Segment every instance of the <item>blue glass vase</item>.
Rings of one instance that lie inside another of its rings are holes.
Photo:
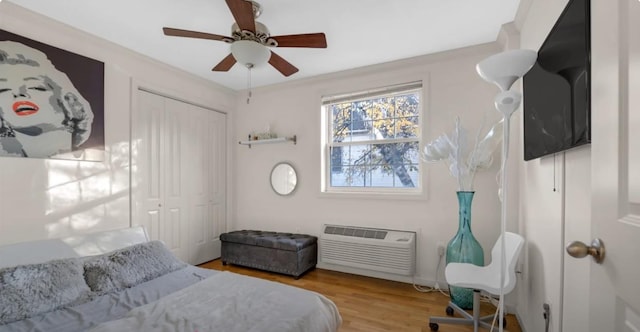
[[[447,245],[446,256],[446,263],[454,262],[467,263],[471,263],[480,266],[484,266],[484,256],[483,249],[479,243],[475,238],[471,230],[471,210],[472,200],[475,192],[471,191],[458,191],[457,194],[459,205],[459,227],[457,232]],[[450,286],[449,288],[452,302],[463,309],[473,309],[473,290],[471,289]]]

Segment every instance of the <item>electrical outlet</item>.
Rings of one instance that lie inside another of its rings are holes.
[[[443,243],[442,242],[438,242],[437,247],[438,256],[440,257],[444,256],[445,252],[445,247]]]

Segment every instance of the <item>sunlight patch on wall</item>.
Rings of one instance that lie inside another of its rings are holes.
[[[58,160],[47,160],[45,165],[46,169],[45,215],[46,217],[44,226],[48,237],[66,236],[75,232],[106,228],[112,223],[119,224],[130,219],[127,210],[114,209],[112,205],[117,205],[128,200],[129,190],[129,142],[120,142],[107,147],[107,158],[105,162],[62,161]]]

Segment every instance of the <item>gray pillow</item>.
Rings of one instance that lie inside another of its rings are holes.
[[[0,269],[0,325],[20,320],[89,300],[90,290],[83,277],[83,266],[81,260],[74,258],[57,260],[37,264],[32,264]]]
[[[85,260],[84,267],[84,274],[86,282],[93,292],[100,294],[122,290],[153,279],[173,271],[186,267],[188,265],[181,261],[172,254],[161,241],[152,241],[135,245],[109,253],[89,258]]]

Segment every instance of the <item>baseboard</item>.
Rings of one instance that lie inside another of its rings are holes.
[[[515,315],[519,325],[522,332],[526,332],[526,328],[524,324],[523,325],[523,320],[522,320],[520,315],[516,310]]]
[[[419,278],[417,277],[400,275],[382,272],[350,267],[326,263],[318,262],[317,264],[317,268],[359,275],[388,280],[395,281],[412,284],[414,283],[419,285],[432,287],[435,285],[435,281]],[[445,286],[439,285],[443,288]]]
[[[448,289],[448,284],[444,281],[436,281],[431,279],[427,279],[419,276],[414,276],[412,279],[412,283],[416,284],[417,285],[435,288],[436,282],[440,288],[445,290]]]

